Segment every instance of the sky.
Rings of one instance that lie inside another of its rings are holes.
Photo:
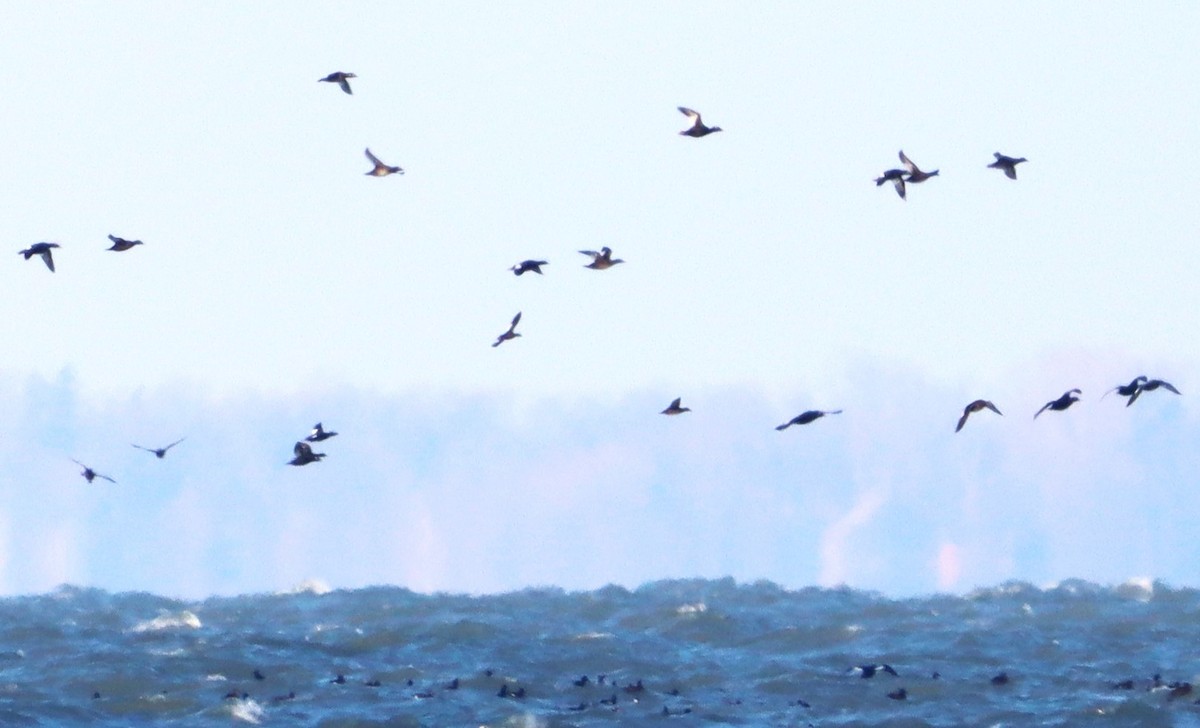
[[[1200,412],[1193,403],[1200,363],[1196,185],[1200,107],[1192,71],[1200,5],[1075,3],[658,3],[424,3],[168,4],[7,4],[0,53],[6,72],[0,172],[4,183],[0,341],[0,594],[42,593],[64,583],[192,597],[285,590],[312,578],[339,589],[390,583],[422,591],[488,593],[550,584],[573,590],[695,576],[863,588],[901,596],[1027,581],[1156,579],[1196,587]],[[907,201],[873,182],[904,152],[936,178],[909,186]],[[317,420],[341,434],[317,446],[322,463],[289,468],[292,446]],[[1105,391],[1142,373],[1170,381],[1184,393],[1149,392],[1130,407]],[[693,107],[725,131],[694,140],[676,106]],[[16,253],[39,241],[57,241],[55,274]],[[626,263],[595,272],[578,251],[604,246]],[[995,152],[1026,157],[1015,182],[987,166]],[[772,429],[806,409],[844,410],[802,428]],[[982,396],[1005,414],[980,413],[954,434],[964,404]],[[1077,386],[1081,403],[1032,419],[1042,405]],[[406,174],[370,178],[364,147]],[[354,72],[352,96],[318,79],[336,70]],[[506,270],[526,257],[550,261],[542,277]],[[108,252],[107,234],[146,241],[127,253]],[[129,445],[157,446],[187,437],[161,461]],[[522,337],[491,348],[518,310]],[[119,481],[85,483],[73,458]],[[694,411],[676,418],[657,414],[677,395]]]

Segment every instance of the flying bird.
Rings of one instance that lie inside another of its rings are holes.
[[[187,438],[181,438],[161,448],[149,448],[134,444],[131,445],[138,449],[153,453],[156,457],[160,459],[164,458],[168,450],[184,441]]]
[[[335,436],[339,434],[334,431],[328,431],[324,430],[321,422],[317,422],[313,427],[309,435],[305,437],[305,440],[309,442],[320,442]]]
[[[85,469],[80,473],[88,483],[92,483],[95,478],[101,478],[115,484],[116,482],[114,479],[108,476],[97,472],[91,468],[72,458],[71,460]]]
[[[352,92],[348,79],[357,77],[354,73],[344,72],[339,71],[330,74],[325,77],[318,80],[320,82],[324,82],[337,83],[346,94],[352,94]]]
[[[1142,384],[1139,392],[1147,392],[1154,391],[1160,387],[1178,395],[1182,393],[1178,389],[1166,381],[1159,379],[1151,379]]]
[[[684,407],[681,406],[681,398],[675,398],[666,409],[662,410],[660,414],[669,415],[678,415],[687,412],[691,412],[690,408]]]
[[[679,134],[697,138],[705,136],[711,133],[724,131],[718,126],[708,127],[703,124],[700,113],[688,108],[682,107],[677,107],[680,112],[693,121],[692,126],[687,129],[680,131]]]
[[[141,245],[144,243],[140,240],[128,240],[110,234],[108,237],[114,244],[106,250],[120,252],[128,250],[137,245]]]
[[[984,409],[988,409],[999,415],[1003,414],[996,408],[992,402],[981,399],[977,399],[969,404],[965,407],[962,415],[958,421],[955,432],[959,432],[964,426],[970,414],[980,411]]]
[[[1125,385],[1119,385],[1107,391],[1102,395],[1101,400],[1108,394],[1114,392],[1121,396],[1128,397],[1127,406],[1131,405],[1139,395],[1141,390],[1142,384],[1147,381],[1146,375],[1140,375]]]
[[[378,158],[367,148],[364,153],[370,162],[374,165],[373,169],[364,174],[369,176],[382,177],[392,174],[404,174],[404,170],[400,167],[387,165]]]
[[[512,320],[510,326],[507,331],[498,336],[496,342],[492,344],[492,347],[497,347],[502,343],[520,336],[522,334],[515,333],[515,329],[521,318],[521,312],[518,312]]]
[[[1034,420],[1044,411],[1048,409],[1054,411],[1060,411],[1065,410],[1078,401],[1081,390],[1077,389],[1073,389],[1068,391],[1057,399],[1047,403],[1034,415]]]
[[[46,242],[40,242],[32,245],[28,248],[18,252],[24,256],[25,260],[29,260],[34,255],[40,255],[44,262],[51,272],[55,272],[55,265],[52,256],[52,249],[61,247],[58,243]]]
[[[1001,169],[1009,179],[1017,180],[1016,167],[1017,164],[1027,162],[1026,157],[1017,158],[1009,157],[998,152],[994,152],[995,161],[987,166],[990,168]]]
[[[909,159],[901,149],[899,155],[900,160],[910,173],[907,182],[912,183],[919,183],[939,174],[939,170],[935,170],[927,173],[919,169],[916,164]]]
[[[888,181],[892,181],[895,187],[897,193],[901,199],[906,199],[906,189],[904,175],[906,174],[905,170],[897,169],[891,169],[884,172],[882,176],[875,179],[875,183],[879,186]]]
[[[592,262],[584,266],[585,267],[597,270],[603,270],[624,262],[623,259],[613,259],[611,249],[607,247],[602,247],[600,252],[589,250],[579,250],[581,254],[587,255],[593,258]]]
[[[889,665],[885,664],[869,664],[856,666],[849,668],[847,672],[858,675],[860,678],[865,679],[873,678],[877,673],[882,672],[898,677],[898,673]]]
[[[827,411],[809,410],[798,415],[787,422],[774,428],[778,431],[782,431],[793,425],[806,425],[826,415],[841,414],[842,410]]]
[[[288,464],[295,466],[302,466],[310,463],[319,461],[326,456],[324,453],[314,453],[310,445],[304,441],[297,441],[293,447],[294,457]]]
[[[547,261],[530,260],[526,260],[508,269],[513,271],[516,276],[520,276],[527,272],[533,272],[542,275],[541,266],[549,264]]]

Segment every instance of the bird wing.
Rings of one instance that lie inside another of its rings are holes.
[[[903,165],[908,169],[910,174],[920,171],[918,167],[908,158],[901,149],[899,153],[899,158]]]
[[[301,441],[297,441],[294,446],[293,451],[295,456],[311,456],[312,452],[311,447],[305,442]]]
[[[1003,416],[1002,413],[992,402],[988,401],[984,401],[984,406],[999,415]]]
[[[1044,411],[1053,405],[1055,401],[1051,401],[1046,404],[1040,409],[1035,413],[1034,418],[1035,419]]]
[[[101,478],[115,484],[116,482],[114,479],[106,475],[98,473],[95,473],[94,476],[98,478]]]
[[[164,452],[168,450],[178,444],[184,441],[186,437],[181,438],[162,448]]]
[[[521,319],[522,313],[518,312],[514,317],[511,322],[510,331],[514,330],[517,325]]]
[[[674,399],[669,405],[668,409],[681,407],[681,397]]]
[[[904,179],[900,177],[896,177],[893,182],[898,195],[902,199],[906,199],[906,185]]]
[[[1169,383],[1162,380],[1157,380],[1160,385],[1164,388],[1176,394],[1182,394],[1174,386]]]
[[[599,258],[601,255],[601,253],[596,251],[590,250],[580,250],[579,253],[595,258]]]
[[[55,272],[55,265],[52,256],[51,251],[47,249],[41,252],[41,256],[47,266],[51,272]]]
[[[699,113],[689,108],[680,106],[681,107],[677,107],[679,111],[690,119],[696,122],[699,122],[701,117]]]
[[[970,413],[969,406],[963,413],[958,421],[955,432],[959,432],[964,426],[968,418]]]
[[[383,166],[387,166],[368,149],[370,148],[365,148],[365,154],[369,161],[376,165]]]
[[[347,78],[343,74],[338,80],[339,86],[344,92],[348,94],[353,94]]]
[[[138,449],[141,449],[148,452],[154,453],[157,452],[153,449],[145,447],[135,444],[130,444],[134,447]]]

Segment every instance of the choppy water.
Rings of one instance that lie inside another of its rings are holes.
[[[632,591],[615,586],[581,594],[538,588],[497,596],[423,595],[393,587],[180,601],[151,595],[64,587],[48,595],[0,599],[0,725],[292,725],[559,726],[709,724],[764,726],[819,725],[1200,725],[1199,693],[1148,689],[1156,672],[1164,683],[1194,681],[1200,668],[1200,592],[1146,583],[1107,587],[1073,581],[1046,590],[1018,582],[970,594],[897,600],[850,589],[785,590],[771,583],[689,580],[657,582]],[[900,674],[861,679],[846,670],[863,663],[888,663]],[[887,696],[903,686],[909,696],[903,702]],[[1010,678],[1003,686],[991,682],[1002,671]],[[1126,679],[1135,681],[1130,690],[1113,687]],[[641,680],[642,692],[625,690]]]

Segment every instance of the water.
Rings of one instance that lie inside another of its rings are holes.
[[[494,596],[424,595],[393,587],[327,592],[315,584],[291,594],[216,597],[192,603],[153,595],[63,587],[47,595],[0,599],[0,725],[148,725],[477,726],[744,725],[748,726],[937,725],[1200,725],[1200,691],[1186,696],[1149,688],[1156,672],[1164,683],[1194,681],[1200,656],[1200,591],[1139,582],[1109,588],[1075,581],[1044,589],[1016,582],[962,596],[935,596],[898,600],[852,589],[783,589],[770,583],[739,584],[729,580],[659,581],[631,591],[616,586],[579,594],[541,588]],[[852,665],[888,663],[900,674],[863,679],[847,671]],[[909,698],[901,702],[887,696],[903,686]],[[991,684],[1002,671],[1010,682]],[[1133,679],[1132,690],[1113,686]],[[644,691],[626,691],[640,680]]]

